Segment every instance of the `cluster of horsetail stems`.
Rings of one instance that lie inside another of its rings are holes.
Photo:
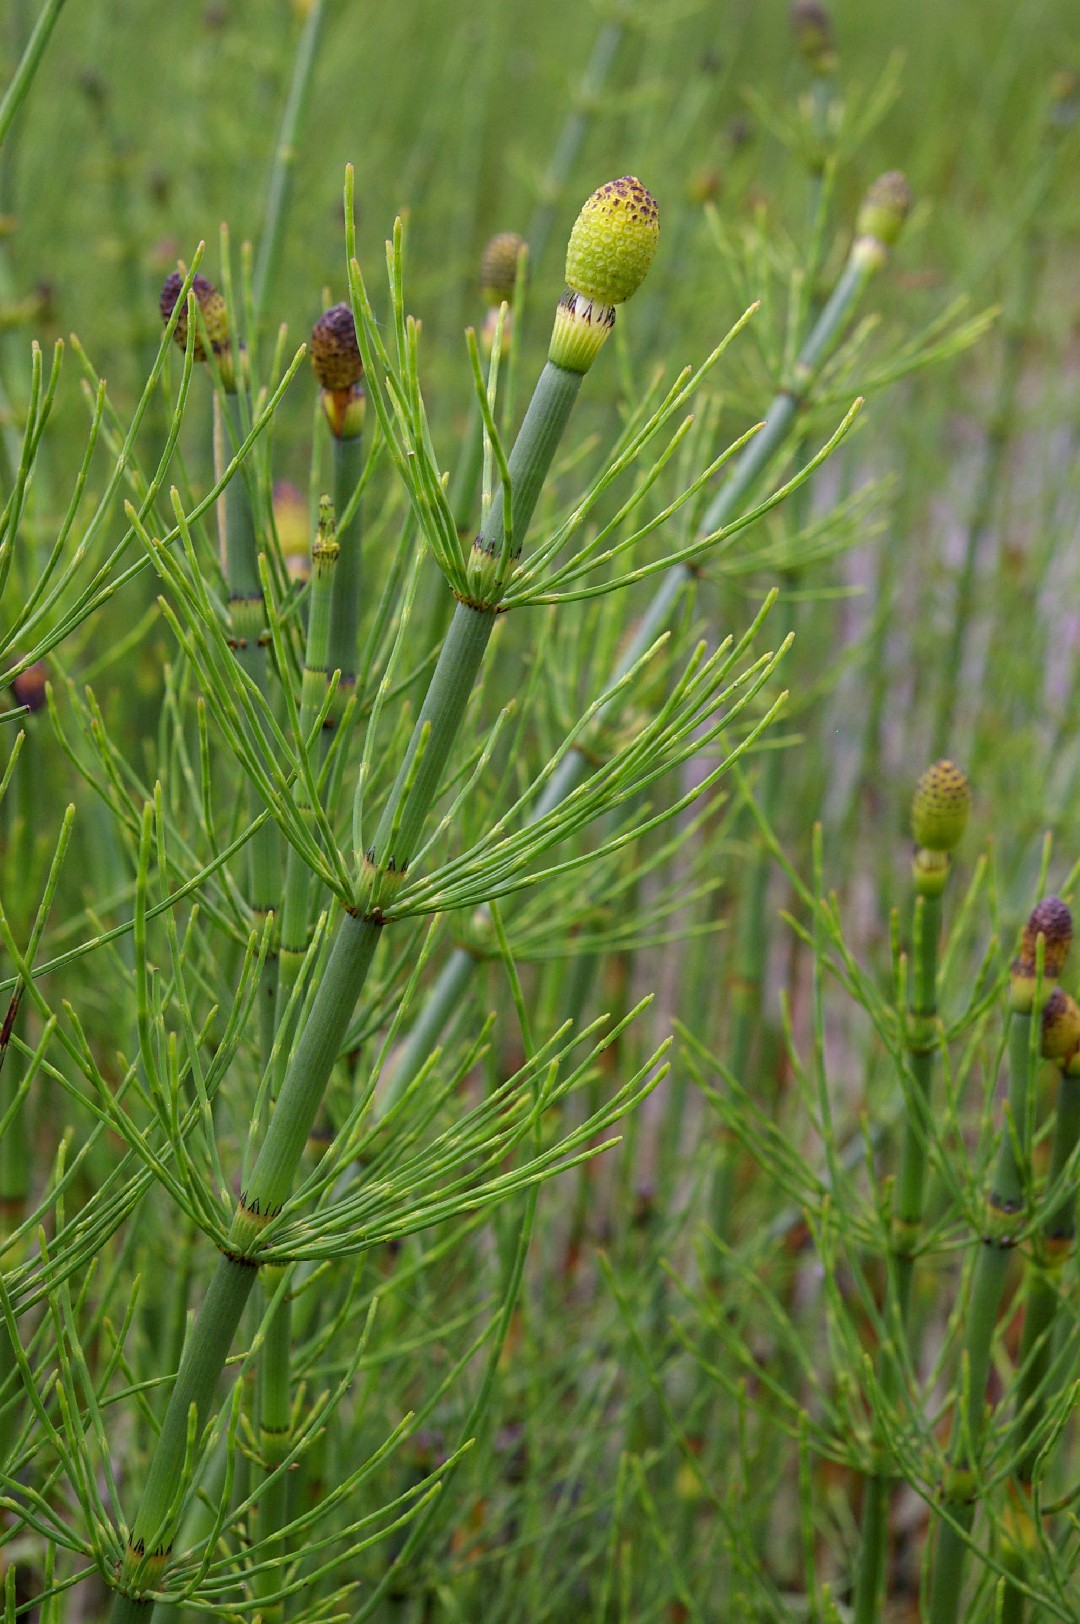
[[[267,1127],[177,1373],[116,1582],[112,1619],[118,1624],[150,1618],[169,1563],[176,1524],[175,1498],[193,1425],[198,1437],[260,1267],[260,1236],[287,1198],[365,979],[453,747],[500,607],[501,590],[523,545],[530,520],[584,378],[614,325],[616,307],[632,297],[649,270],[658,242],[658,205],[638,179],[626,176],[599,189],[584,205],[571,232],[566,261],[567,290],[558,306],[547,359],[509,458],[512,497],[500,487],[472,549],[468,599],[460,598],[396,779],[355,883],[354,902],[340,910],[329,955],[287,1068]],[[359,380],[336,370],[343,319],[335,318],[324,351],[324,401],[336,440],[348,425],[352,391]],[[251,584],[246,575],[229,589],[240,593]]]
[[[707,536],[729,522],[750,499],[777,456],[792,437],[820,369],[844,337],[869,283],[888,261],[888,255],[898,241],[911,206],[910,188],[900,172],[888,172],[870,186],[857,215],[854,238],[845,265],[829,298],[813,323],[790,375],[769,405],[759,431],[746,445],[701,518],[700,533]],[[462,945],[449,956],[397,1058],[383,1108],[394,1101],[416,1075],[476,971],[477,957]],[[614,681],[630,670],[670,622],[679,606],[696,587],[697,573],[691,564],[677,563],[668,568],[611,675]],[[732,998],[734,1025],[731,1070],[740,1076],[749,1054],[749,1033],[757,1008],[753,993],[760,981],[759,954],[748,955],[753,965]],[[588,739],[568,753],[548,782],[532,816],[541,819],[570,794],[589,770]],[[731,1200],[732,1159],[724,1157],[717,1168],[713,1198],[714,1226],[721,1235],[727,1229]],[[756,943],[764,950],[759,906],[755,912]],[[597,729],[605,722],[603,707],[595,720]]]

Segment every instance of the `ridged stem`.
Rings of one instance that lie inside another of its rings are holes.
[[[957,1624],[966,1554],[965,1534],[970,1533],[975,1511],[974,1467],[983,1429],[983,1415],[994,1334],[1016,1232],[1022,1226],[1030,1072],[1030,1016],[1014,1013],[1010,1022],[1008,1102],[995,1173],[988,1200],[986,1226],[975,1268],[962,1352],[961,1395],[954,1418],[944,1499],[955,1525],[940,1524],[933,1566],[928,1624]]]
[[[464,542],[470,541],[475,531],[477,496],[482,475],[484,447],[482,411],[474,396],[470,403],[469,414],[450,485],[448,499],[458,536]],[[430,609],[425,634],[425,645],[434,647],[445,634],[452,606],[451,596],[443,590],[437,590]]]
[[[248,1262],[221,1255],[186,1346],[159,1435],[122,1566],[113,1618],[148,1619],[153,1612],[154,1601],[136,1593],[144,1586],[152,1586],[162,1574],[171,1550],[178,1489],[187,1452],[189,1413],[194,1407],[196,1442],[215,1393],[258,1270]]]
[[[896,1346],[878,1349],[878,1379],[883,1405],[891,1407],[898,1393],[903,1350],[908,1346],[912,1279],[924,1218],[933,1075],[936,1047],[938,946],[941,924],[941,896],[918,896],[914,909],[913,968],[907,1044],[912,1087],[904,1122],[898,1172],[893,1193],[890,1319]],[[888,1508],[893,1475],[884,1459],[879,1469],[867,1476],[864,1485],[852,1624],[873,1624],[878,1617],[888,1542]]]
[[[404,758],[369,851],[368,867],[375,871],[375,887],[383,876],[400,875],[409,863],[450,752],[496,617],[492,608],[459,602]],[[509,461],[515,550],[531,519],[545,477],[581,386],[582,376],[546,362]],[[503,536],[503,491],[499,489],[473,549],[490,555],[501,551]]]

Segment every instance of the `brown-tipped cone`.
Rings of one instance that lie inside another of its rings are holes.
[[[519,258],[525,247],[524,239],[514,232],[502,232],[492,237],[485,247],[482,258],[480,280],[483,299],[489,307],[512,301],[518,272]]]
[[[900,171],[891,171],[882,175],[869,187],[857,216],[856,231],[858,236],[871,238],[887,248],[893,246],[899,237],[912,206],[912,192],[905,175]]]
[[[29,666],[12,679],[10,690],[13,698],[18,705],[23,706],[32,714],[44,708],[47,700],[46,689],[48,675],[45,663],[39,660]]]
[[[954,850],[961,840],[967,823],[970,806],[970,787],[965,773],[950,761],[940,760],[927,769],[920,778],[912,802],[912,832],[916,845],[931,851],[946,852]]]
[[[320,316],[312,329],[311,346],[312,365],[319,383],[323,389],[333,392],[341,392],[350,389],[359,382],[363,374],[363,365],[357,339],[352,309],[347,303],[340,303],[331,307]]]
[[[214,352],[219,355],[228,347],[229,339],[228,317],[224,299],[211,282],[198,273],[193,279],[192,288],[198,302],[205,326]],[[174,271],[166,279],[161,291],[159,307],[163,322],[167,324],[171,318],[185,280],[179,271]],[[186,307],[179,312],[173,337],[181,350],[186,350],[188,341],[188,315]],[[201,333],[197,331],[194,342],[194,360],[201,362],[207,359]]]
[[[831,18],[825,6],[818,0],[793,0],[790,13],[791,27],[797,49],[806,61],[812,72],[823,73],[831,71],[835,64],[835,56]]]
[[[1021,974],[1035,976],[1037,969],[1037,941],[1040,934],[1044,940],[1043,974],[1049,980],[1058,980],[1062,974],[1071,946],[1073,930],[1072,916],[1068,907],[1059,897],[1051,896],[1042,899],[1033,910],[1023,930],[1019,955],[1013,968]]]
[[[1044,1058],[1064,1063],[1080,1048],[1080,1007],[1072,997],[1056,986],[1045,1004],[1041,1019],[1041,1053]]]

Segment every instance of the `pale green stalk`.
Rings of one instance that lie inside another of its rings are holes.
[[[1004,324],[1001,364],[995,396],[990,413],[986,443],[965,537],[964,552],[957,584],[949,645],[941,666],[942,678],[935,717],[933,754],[943,756],[950,750],[971,622],[976,605],[976,570],[992,532],[1002,483],[1008,471],[1007,451],[1016,426],[1018,389],[1043,255],[1043,235],[1038,219],[1038,207],[1045,202],[1046,185],[1039,188],[1036,212],[1021,243],[1016,293]],[[996,602],[1009,602],[1012,592],[997,593]]]
[[[598,35],[578,88],[575,103],[567,115],[540,186],[540,196],[532,215],[526,235],[532,262],[539,265],[553,223],[560,196],[583,144],[595,105],[604,88],[625,32],[625,27],[619,20],[604,23]]]
[[[1023,1227],[1027,1158],[1028,1095],[1031,1082],[1031,1016],[1013,1012],[1009,1035],[1009,1086],[1005,1120],[970,1297],[961,1358],[960,1397],[954,1419],[949,1454],[949,1470],[942,1497],[952,1521],[939,1523],[934,1557],[927,1624],[955,1624],[959,1617],[965,1558],[976,1505],[976,1474],[993,1340],[1012,1250],[1019,1230]]]
[[[304,23],[297,51],[290,88],[277,138],[268,187],[263,226],[255,265],[252,288],[253,309],[257,321],[263,315],[269,288],[278,260],[296,160],[298,135],[309,95],[323,22],[325,0],[313,0]]]
[[[742,1079],[747,1075],[754,1042],[760,1027],[761,997],[770,939],[765,908],[771,867],[766,853],[758,847],[739,895],[737,934],[728,986],[731,1015],[728,1061],[733,1076]],[[814,73],[810,89],[810,123],[816,147],[811,166],[809,197],[809,241],[814,247],[805,273],[811,287],[816,283],[825,238],[825,147],[834,89],[830,76]],[[765,756],[758,793],[767,818],[771,820],[791,769],[789,757],[773,750]],[[785,572],[778,607],[780,641],[795,630],[794,594],[799,586],[800,571]],[[714,1218],[722,1234],[731,1197],[732,1160],[727,1156],[715,1189]],[[815,319],[821,303],[812,299],[810,314]]]
[[[41,59],[66,0],[46,0],[11,81],[0,103],[0,144],[3,143],[28,91]]]

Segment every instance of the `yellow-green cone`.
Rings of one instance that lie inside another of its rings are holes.
[[[912,801],[912,833],[917,846],[933,852],[951,852],[958,845],[966,828],[970,807],[970,787],[965,773],[950,761],[940,760],[927,769],[920,778]]]
[[[659,208],[650,193],[634,176],[624,176],[598,189],[585,203],[571,231],[566,262],[567,290],[559,304],[549,350],[549,360],[567,370],[582,373],[588,371],[614,323],[616,306],[630,298],[641,284],[654,259],[659,233]]]
[[[628,300],[641,284],[654,259],[659,235],[659,216],[657,202],[638,179],[626,175],[599,188],[584,204],[572,229],[567,252],[565,275],[570,290],[605,306],[615,306]]]

